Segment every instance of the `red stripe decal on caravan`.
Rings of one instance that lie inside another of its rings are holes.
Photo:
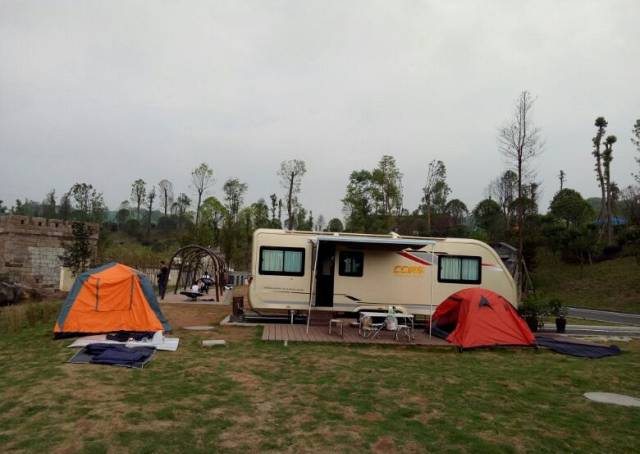
[[[429,266],[433,265],[431,263],[424,260],[408,253],[406,252],[398,252],[398,254],[408,259],[421,264],[424,265]]]

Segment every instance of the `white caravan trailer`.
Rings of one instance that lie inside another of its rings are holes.
[[[461,289],[472,287],[483,287],[499,294],[517,307],[517,288],[511,275],[496,252],[485,243],[472,239],[411,237],[394,234],[384,235],[292,231],[268,229],[259,229],[254,232],[252,256],[252,278],[249,288],[249,303],[256,312],[267,313],[273,310],[304,313],[310,311],[356,312],[361,310],[384,309],[391,305],[404,312],[428,316],[440,302]]]

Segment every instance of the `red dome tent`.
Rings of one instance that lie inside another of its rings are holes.
[[[434,334],[444,337],[450,342],[462,348],[467,348],[497,346],[532,346],[536,344],[534,336],[524,321],[509,302],[501,296],[489,290],[478,288],[468,288],[452,295],[439,305],[432,318]]]

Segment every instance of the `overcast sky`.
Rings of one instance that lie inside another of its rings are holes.
[[[496,146],[497,129],[509,118],[518,93],[525,88],[536,96],[535,120],[545,139],[545,152],[534,163],[542,187],[544,210],[558,186],[557,175],[561,168],[567,173],[567,186],[579,190],[585,197],[598,195],[590,153],[594,117],[604,115],[617,139],[612,174],[621,187],[631,183],[635,151],[630,141],[632,125],[640,115],[640,1],[624,1],[326,1],[114,1],[0,0],[0,198],[11,206],[16,198],[41,199],[53,187],[59,195],[76,182],[89,182],[102,192],[111,209],[129,197],[130,182],[139,177],[153,183],[168,177],[179,191],[189,192],[190,171],[201,161],[213,166],[216,182],[211,194],[220,197],[222,184],[230,176],[249,183],[248,202],[281,190],[276,173],[281,160],[297,158],[307,161],[301,202],[326,218],[342,214],[341,200],[351,170],[373,167],[384,153],[394,155],[404,176],[405,206],[411,210],[418,205],[429,160],[444,160],[453,196],[473,207],[483,196],[487,183],[505,168]]]

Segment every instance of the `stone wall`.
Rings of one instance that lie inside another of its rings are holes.
[[[72,223],[59,220],[15,215],[0,216],[0,275],[8,275],[12,279],[29,286],[45,289],[53,289],[58,288],[60,279],[60,271],[62,264],[61,258],[64,254],[64,245],[73,240]],[[97,249],[98,233],[98,224],[92,224],[94,232],[90,239],[94,255]]]

